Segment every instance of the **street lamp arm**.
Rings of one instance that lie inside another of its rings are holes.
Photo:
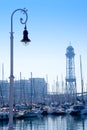
[[[20,22],[21,24],[25,24],[25,26],[28,19],[28,16],[27,11],[28,10],[24,9],[19,8],[19,9],[14,10],[12,14],[11,15],[11,32],[13,32],[13,17],[16,12],[20,11],[24,14],[25,14],[26,17],[25,20],[22,18],[20,18]]]

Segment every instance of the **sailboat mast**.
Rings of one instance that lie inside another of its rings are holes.
[[[2,82],[4,79],[4,64],[2,62]]]
[[[2,62],[2,85],[0,87],[1,94],[2,100],[2,104],[4,107],[4,101],[2,89],[3,89],[4,83],[3,85],[4,79],[4,64]]]
[[[82,102],[83,100],[83,82],[82,69],[82,65],[81,54],[80,57],[80,70],[81,80],[81,84],[82,96]]]
[[[31,73],[31,106],[32,104],[32,71]]]
[[[19,104],[21,104],[22,93],[21,89],[22,91],[21,86],[22,86],[21,81],[22,77],[21,79],[22,75],[21,77],[21,71],[20,73],[20,77],[19,90]]]

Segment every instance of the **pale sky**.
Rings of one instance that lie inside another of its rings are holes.
[[[20,71],[22,74],[22,78],[26,78],[26,79],[30,78],[30,72],[34,73],[33,74],[33,77],[42,77],[46,78],[46,75],[48,75],[48,81],[51,86],[58,75],[59,81],[61,81],[61,75],[63,75],[63,79],[65,83],[66,69],[66,58],[65,54],[66,52],[66,48],[70,45],[70,41],[74,49],[76,55],[75,56],[75,70],[77,81],[77,86],[79,91],[81,90],[80,79],[80,64],[79,58],[80,54],[82,57],[83,77],[84,81],[84,85],[87,86],[87,68],[86,70],[87,64],[87,11],[87,0],[14,0],[16,1],[8,0],[0,0],[0,17],[1,15],[0,22],[0,32],[1,30],[0,37],[1,35],[0,42],[0,79],[2,79],[2,62],[4,65],[4,79],[8,79],[9,81],[10,71],[10,30],[11,15],[13,11],[19,8],[24,8],[28,9],[28,18],[27,27],[29,34],[30,35],[28,35],[31,40],[31,42],[28,46],[24,46],[20,41],[23,37],[22,33],[23,33],[24,26],[20,22],[20,17],[24,16],[20,11],[15,13],[13,21],[14,39],[14,73],[15,79],[19,79],[20,75]]]

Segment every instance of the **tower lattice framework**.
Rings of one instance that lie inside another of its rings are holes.
[[[66,92],[68,97],[67,97],[69,101],[72,100],[76,99],[76,83],[75,70],[75,65],[74,58],[75,56],[74,49],[71,45],[67,47],[66,52],[66,80],[65,78],[66,82]]]

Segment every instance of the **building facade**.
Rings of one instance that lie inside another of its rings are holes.
[[[21,103],[26,104],[35,103],[44,102],[47,94],[47,84],[44,78],[30,78],[29,80],[23,79],[19,80],[15,80],[14,83],[14,90],[13,88],[14,94],[14,104],[23,104]],[[0,105],[9,104],[9,89],[10,83],[7,81],[0,81]]]

